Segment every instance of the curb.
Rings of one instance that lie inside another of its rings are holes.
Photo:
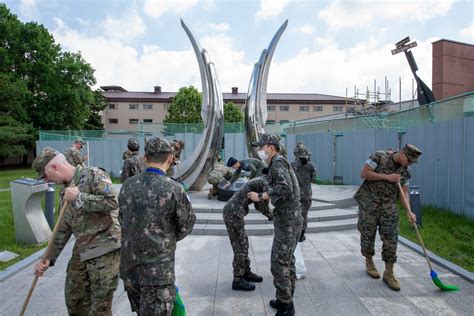
[[[3,271],[0,271],[0,282],[4,281],[5,280],[29,266],[41,258],[46,249],[46,247],[16,263],[11,266],[10,266]]]
[[[455,264],[435,254],[428,250],[427,249],[427,253],[431,261],[454,273],[468,281],[474,284],[474,274]],[[409,248],[424,256],[422,247],[411,241],[399,235],[399,242],[400,242]]]

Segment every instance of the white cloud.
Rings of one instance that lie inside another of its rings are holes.
[[[255,16],[256,21],[257,20],[265,20],[278,17],[283,12],[290,2],[292,0],[261,0],[260,4],[260,8],[257,12]]]
[[[32,20],[36,18],[38,14],[37,2],[39,1],[35,0],[21,0],[21,2],[19,6],[19,9],[22,15],[26,18]]]
[[[306,24],[295,28],[291,31],[304,34],[309,35],[313,34],[315,31],[316,30],[315,27],[310,24]]]
[[[209,25],[209,29],[214,32],[217,32],[226,33],[230,31],[230,25],[226,23],[222,23],[216,24],[212,23],[210,24]]]
[[[435,17],[445,15],[452,7],[454,0],[399,0],[395,1],[391,0],[362,0],[346,1],[336,0],[318,13],[318,16],[326,22],[333,29],[354,27],[363,28],[370,27],[375,20],[385,21],[385,25],[388,20],[411,21],[425,21]]]
[[[106,37],[111,38],[129,40],[141,35],[145,33],[146,27],[142,19],[136,11],[132,10],[133,11],[126,12],[123,16],[119,17],[114,17],[108,16],[100,25],[101,29]]]
[[[472,42],[474,41],[474,23],[461,30],[460,29],[459,33],[461,36]]]
[[[198,0],[145,0],[144,9],[145,14],[149,16],[154,18],[158,18],[166,12],[170,12],[176,14],[182,14],[184,13],[193,7],[198,3]]]

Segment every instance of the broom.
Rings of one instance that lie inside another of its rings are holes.
[[[459,289],[456,285],[447,285],[443,284],[441,280],[438,277],[437,272],[433,269],[425,247],[417,226],[416,222],[412,224],[415,230],[418,240],[421,245],[427,262],[430,270],[430,275],[433,282],[437,287],[444,291],[458,291]],[[397,183],[400,193],[402,199],[402,203],[406,210],[408,210],[411,214],[411,208],[407,199],[400,183]]]

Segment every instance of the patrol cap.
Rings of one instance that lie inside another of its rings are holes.
[[[408,159],[411,163],[416,163],[418,159],[418,158],[422,153],[422,151],[415,146],[411,144],[407,144],[402,148]]]
[[[227,167],[231,167],[239,161],[233,157],[230,157],[227,163]]]
[[[152,137],[154,138],[149,139],[146,144],[145,147],[145,153],[147,154],[151,154],[165,152],[171,152],[171,146],[169,142],[165,139],[156,137]]]
[[[134,151],[138,151],[140,147],[138,139],[134,138],[130,138],[128,141],[127,146],[130,150]]]
[[[42,151],[35,159],[32,164],[32,168],[37,172],[37,179],[43,179],[44,177],[44,169],[47,164],[55,157],[60,153],[54,149],[50,147],[45,147]]]
[[[309,158],[311,155],[310,151],[307,148],[303,147],[302,148],[298,148],[298,152],[297,150],[296,155],[298,158]]]
[[[75,141],[75,143],[79,143],[83,146],[85,146],[86,143],[85,142],[82,138],[78,137]]]
[[[269,134],[263,134],[260,139],[259,141],[255,142],[252,143],[252,146],[257,147],[267,144],[269,145],[280,146],[280,143],[277,135]]]

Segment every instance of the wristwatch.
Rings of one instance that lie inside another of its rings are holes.
[[[258,193],[259,200],[263,200],[263,195],[262,197],[263,193],[259,192],[261,193]]]

